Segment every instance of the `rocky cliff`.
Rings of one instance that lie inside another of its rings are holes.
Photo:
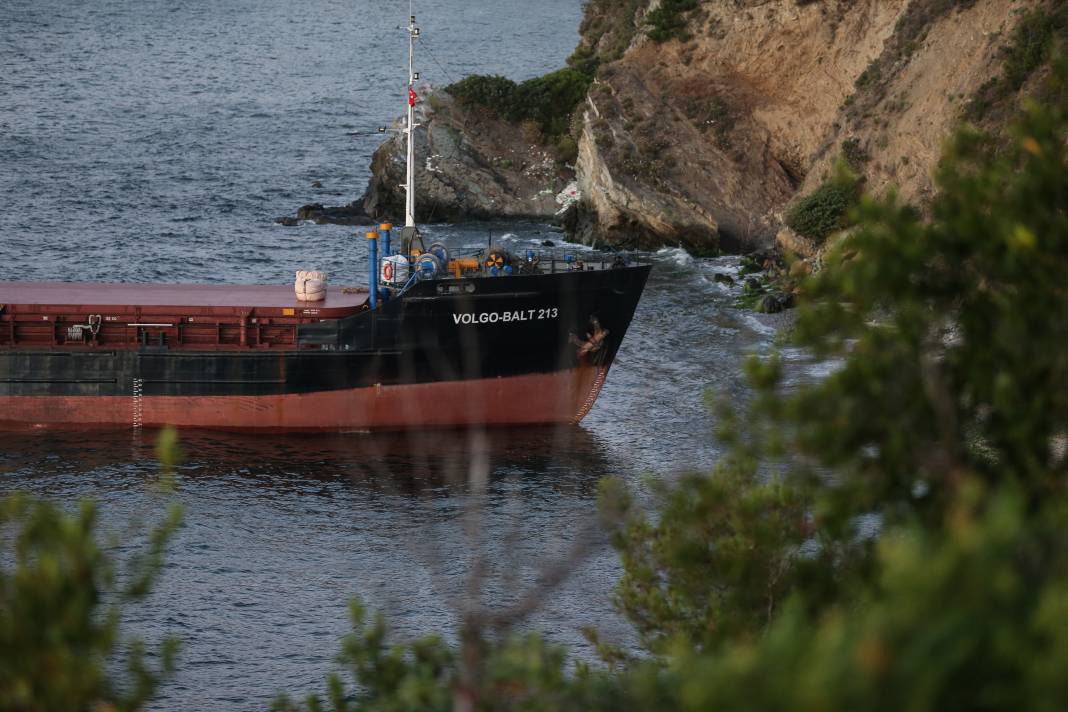
[[[457,102],[442,91],[422,104],[424,125],[417,136],[420,155],[429,156],[418,173],[423,218],[498,216],[557,217],[573,176],[581,199],[565,216],[568,226],[584,240],[603,239],[622,245],[680,244],[743,250],[769,244],[780,230],[786,208],[825,184],[838,161],[845,161],[875,194],[894,186],[904,198],[921,206],[932,190],[932,176],[945,136],[964,119],[995,127],[1034,86],[1047,56],[1014,58],[1013,43],[1051,42],[1065,33],[1063,3],[1040,0],[588,0],[580,45],[568,63],[593,79],[570,124],[577,149],[573,163],[543,143],[544,137],[488,108]],[[375,154],[374,178],[364,204],[371,214],[401,204],[395,188],[404,172],[400,144],[391,140]],[[1018,59],[1026,71],[1010,78]]]
[[[563,207],[565,191],[574,178],[573,170],[556,159],[554,149],[543,144],[536,127],[523,127],[501,119],[486,109],[461,107],[449,93],[426,86],[420,89],[421,102],[417,103],[415,136],[417,219],[423,222],[502,217],[553,220]],[[377,149],[372,159],[372,179],[364,197],[363,208],[371,216],[400,218],[404,214],[405,150],[402,119],[393,125],[393,136]]]

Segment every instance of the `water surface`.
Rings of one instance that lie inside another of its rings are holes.
[[[646,256],[657,265],[597,406],[579,427],[511,431],[266,437],[183,432],[184,459],[174,493],[187,512],[155,596],[126,614],[126,629],[154,640],[169,631],[184,640],[178,674],[153,709],[263,709],[277,692],[320,689],[347,626],[346,601],[355,594],[384,611],[403,637],[436,630],[450,635],[476,559],[488,570],[478,589],[484,606],[506,607],[581,538],[591,545],[572,573],[527,622],[583,656],[591,653],[577,630],[594,624],[625,644],[634,638],[613,611],[608,596],[621,571],[613,551],[590,529],[599,478],[614,474],[632,481],[710,466],[717,453],[702,395],[709,388],[744,399],[739,363],[748,354],[769,349],[780,320],[737,310],[734,292],[712,281],[715,272],[737,273],[737,259],[693,260],[677,249]],[[119,1],[3,0],[0,14],[0,279],[289,283],[296,268],[325,268],[337,284],[359,284],[365,276],[365,241],[338,226],[280,227],[271,221],[307,202],[346,203],[363,192],[374,142],[345,135],[386,123],[403,109],[406,3],[326,0]],[[159,493],[150,433],[45,433],[0,434],[0,491],[26,490],[67,503],[89,496],[100,500],[105,530],[137,541],[131,521],[157,518],[170,497]],[[576,44],[580,0],[500,1],[441,0],[418,10],[424,31],[419,68],[426,80],[442,85],[473,71],[524,79],[559,67]],[[493,239],[517,248],[561,237],[544,224],[503,223],[430,226],[427,235],[460,248]]]

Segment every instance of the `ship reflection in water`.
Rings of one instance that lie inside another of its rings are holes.
[[[121,557],[131,552],[130,521],[154,521],[173,499],[184,504],[186,524],[168,549],[166,569],[154,595],[126,615],[125,629],[153,641],[168,633],[183,639],[179,676],[165,688],[163,704],[193,708],[209,703],[267,701],[279,690],[302,691],[318,687],[338,650],[338,638],[347,631],[347,600],[355,594],[386,613],[399,636],[452,631],[477,560],[487,568],[479,587],[484,605],[505,606],[534,584],[544,568],[568,556],[578,536],[589,539],[592,547],[563,587],[549,593],[529,624],[574,647],[583,645],[573,615],[598,600],[598,612],[582,618],[626,638],[626,630],[604,604],[617,575],[618,561],[594,525],[598,479],[611,469],[599,439],[578,425],[549,428],[414,431],[410,433],[276,436],[187,431],[179,434],[183,455],[171,494],[159,489],[160,467],[154,455],[156,433],[74,432],[0,433],[0,494],[17,488],[71,505],[88,496],[100,502],[104,530],[125,540],[114,552]]]
[[[285,491],[314,488],[317,484],[344,485],[346,490],[409,495],[450,492],[458,496],[477,491],[483,479],[488,486],[499,480],[518,477],[534,487],[567,487],[570,494],[593,493],[598,479],[609,472],[603,451],[591,434],[580,426],[448,429],[349,434],[250,434],[193,430],[180,431],[180,462],[176,478],[181,485],[226,481]],[[47,482],[47,494],[76,493],[85,487],[87,479],[106,489],[144,488],[146,483],[160,478],[155,452],[159,430],[149,429],[137,432],[106,430],[0,432],[0,477],[17,475],[23,489]],[[94,477],[107,474],[107,485]],[[86,495],[105,493],[88,489]]]

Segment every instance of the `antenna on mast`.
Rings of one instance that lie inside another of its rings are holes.
[[[408,3],[410,9],[408,29],[409,41],[408,105],[407,120],[405,131],[407,139],[406,190],[405,227],[415,227],[415,219],[414,128],[418,125],[414,124],[414,112],[417,96],[414,90],[414,82],[418,76],[414,69],[414,44],[421,31],[416,26],[412,0]]]

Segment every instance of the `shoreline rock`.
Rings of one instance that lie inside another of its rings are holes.
[[[774,0],[746,8],[705,2],[679,16],[685,26],[672,37],[650,40],[643,17],[659,0],[632,3],[588,3],[579,46],[569,66],[594,78],[571,120],[569,165],[564,165],[533,122],[509,123],[489,109],[459,104],[450,94],[420,86],[417,108],[417,220],[424,221],[522,218],[562,224],[572,239],[589,244],[647,249],[681,245],[698,254],[720,250],[743,254],[778,242],[801,256],[818,250],[793,234],[781,232],[783,210],[827,181],[837,160],[845,159],[875,195],[895,185],[902,198],[922,206],[933,190],[932,177],[944,137],[965,115],[965,108],[988,79],[1001,71],[1004,40],[1017,24],[1019,0],[984,0],[975,3],[930,5],[902,0],[837,0],[821,3]],[[361,202],[365,218],[398,218],[403,212],[404,146],[396,132],[374,153],[371,182]],[[323,207],[310,220],[355,224],[364,219],[354,202],[345,215]],[[1002,98],[1008,107],[1026,94],[1027,86]],[[574,180],[575,188],[566,201],[558,200]]]
[[[291,216],[283,216],[275,218],[274,223],[286,226],[297,226],[306,221],[311,221],[317,224],[328,224],[358,226],[374,225],[376,221],[364,211],[362,201],[355,201],[347,205],[327,207],[320,203],[307,204],[298,209],[295,217]]]
[[[446,92],[425,86],[420,88],[416,114],[415,151],[417,158],[415,176],[417,194],[416,217],[420,222],[449,222],[499,218],[530,219],[559,223],[561,207],[558,197],[574,180],[573,169],[557,161],[552,148],[541,144],[541,136],[536,126],[511,124],[478,107],[463,107]],[[373,153],[372,177],[362,200],[363,212],[375,218],[403,216],[406,157],[403,134],[396,132]],[[403,125],[399,118],[393,129],[400,129]]]

